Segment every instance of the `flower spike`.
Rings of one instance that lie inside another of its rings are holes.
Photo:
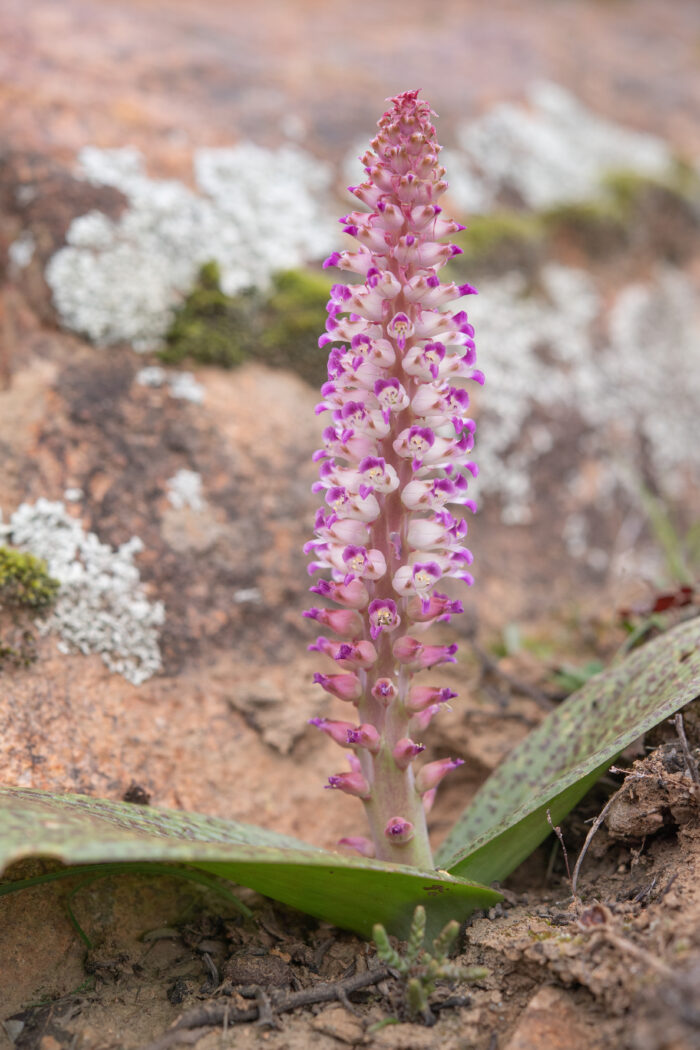
[[[413,678],[421,670],[456,661],[456,644],[424,644],[423,631],[463,611],[461,602],[445,593],[451,579],[470,584],[471,552],[465,547],[466,521],[447,507],[477,509],[467,494],[469,478],[478,472],[469,457],[476,427],[467,415],[469,400],[464,381],[484,382],[475,365],[474,329],[456,301],[477,291],[471,284],[440,280],[439,270],[462,249],[444,240],[465,228],[444,215],[437,201],[446,188],[430,107],[412,90],[395,96],[363,158],[366,180],[349,189],[362,207],[340,219],[344,232],[358,242],[355,251],[334,251],[323,264],[354,276],[351,282],[338,281],[331,290],[326,327],[318,346],[330,345],[328,376],[316,411],[328,420],[315,460],[319,465],[319,481],[313,486],[325,503],[316,516],[315,535],[305,548],[312,557],[310,572],[323,574],[311,591],[339,608],[312,608],[304,614],[335,634],[336,640],[320,637],[310,648],[335,661],[337,673],[313,676],[326,692],[357,707],[357,724],[317,718],[312,722],[348,751],[351,771],[330,777],[328,786],[363,799],[373,841],[345,838],[344,844],[386,860],[427,868],[433,866],[425,818],[440,779],[461,760],[442,759],[414,772],[414,762],[425,747],[413,739],[455,694],[447,688],[414,685]]]

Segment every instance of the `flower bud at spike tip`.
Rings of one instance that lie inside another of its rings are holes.
[[[310,590],[338,608],[310,609],[305,615],[338,637],[317,639],[309,648],[334,661],[337,673],[313,676],[327,693],[356,705],[359,725],[316,718],[315,725],[349,750],[350,772],[330,777],[328,786],[364,798],[377,858],[422,867],[433,866],[423,810],[442,776],[459,762],[445,759],[425,766],[417,775],[415,791],[411,762],[424,747],[412,739],[454,694],[448,689],[413,685],[414,674],[455,660],[456,644],[425,644],[422,640],[432,624],[463,612],[462,603],[444,593],[450,579],[469,585],[471,554],[463,544],[467,524],[452,507],[476,509],[468,494],[469,479],[479,473],[470,456],[475,426],[466,415],[470,399],[462,381],[484,382],[477,368],[474,329],[459,300],[476,292],[472,284],[441,280],[440,271],[462,249],[446,240],[464,227],[443,213],[438,201],[447,188],[431,109],[413,90],[393,97],[362,160],[365,181],[349,188],[359,205],[340,220],[345,234],[357,241],[353,250],[334,251],[323,264],[341,271],[328,302],[326,330],[318,344],[329,348],[328,381],[323,384],[317,413],[325,419],[320,450],[314,454],[320,477],[313,487],[322,505],[316,516],[314,537],[306,544],[310,575],[321,574]],[[349,839],[344,843],[367,854],[365,840]]]

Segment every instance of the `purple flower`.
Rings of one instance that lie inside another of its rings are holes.
[[[379,858],[426,867],[432,864],[424,817],[440,778],[460,761],[445,760],[425,766],[415,779],[412,765],[424,746],[411,739],[454,694],[444,687],[414,686],[416,672],[455,660],[456,645],[431,645],[412,635],[463,610],[460,602],[436,591],[436,584],[446,577],[472,582],[465,568],[472,556],[462,544],[467,523],[444,508],[451,504],[476,510],[467,493],[469,476],[478,472],[469,457],[475,424],[465,415],[470,400],[460,381],[484,379],[475,366],[474,330],[464,310],[449,310],[452,303],[476,291],[472,285],[440,280],[439,270],[462,249],[444,240],[465,228],[443,214],[437,200],[447,187],[429,107],[413,90],[395,97],[362,161],[367,178],[349,189],[362,207],[340,219],[345,233],[357,239],[356,250],[335,252],[324,262],[354,277],[332,287],[322,346],[332,343],[318,413],[329,412],[332,423],[323,431],[323,447],[313,457],[319,464],[319,480],[313,490],[325,494],[326,508],[317,514],[314,539],[305,548],[314,557],[310,569],[328,574],[311,588],[341,609],[312,609],[306,614],[341,636],[341,643],[319,638],[311,648],[334,660],[340,673],[314,676],[327,692],[356,706],[359,725],[315,719],[317,725],[350,751],[351,772],[331,777],[328,785],[366,800],[374,846],[362,838],[342,841]],[[406,622],[409,633],[396,638],[394,633]]]
[[[391,599],[375,599],[368,606],[368,615],[370,626],[370,634],[374,641],[382,631],[393,631],[400,625],[401,619],[398,614],[396,602]]]

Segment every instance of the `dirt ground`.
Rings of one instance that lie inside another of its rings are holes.
[[[610,776],[578,807],[562,828],[571,869],[592,820],[613,788],[605,825],[598,829],[583,859],[574,898],[561,849],[553,837],[508,881],[503,904],[468,921],[460,934],[458,961],[487,967],[489,975],[473,984],[439,987],[432,1000],[435,1024],[430,1027],[409,1018],[401,979],[389,975],[344,994],[380,964],[371,945],[242,890],[240,897],[253,907],[254,920],[243,920],[233,905],[175,878],[123,875],[93,880],[78,876],[1,900],[0,956],[3,960],[3,1047],[25,1050],[143,1050],[195,1044],[200,1048],[263,1046],[285,1050],[362,1046],[390,1050],[473,1047],[477,1050],[555,1050],[560,1047],[643,1050],[693,1050],[700,1045],[698,974],[700,970],[700,828],[697,817],[697,792],[687,772],[675,732],[670,725],[657,728],[647,740],[655,746],[618,789]],[[692,750],[700,743],[697,703],[685,710],[685,725]],[[38,874],[46,864],[31,862],[22,873]],[[336,1001],[319,1001],[330,987]],[[295,996],[307,1003],[291,1010]]]

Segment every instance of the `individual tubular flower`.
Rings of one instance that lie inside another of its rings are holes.
[[[340,642],[321,637],[310,647],[335,661],[338,673],[317,673],[313,679],[328,693],[357,707],[357,725],[318,718],[313,723],[347,751],[352,771],[331,776],[327,786],[361,797],[369,820],[374,852],[379,858],[426,867],[433,866],[424,817],[440,779],[461,760],[441,759],[414,773],[414,761],[425,747],[414,738],[455,694],[449,689],[413,684],[416,672],[455,660],[456,645],[426,644],[416,635],[462,611],[461,603],[442,592],[447,579],[470,583],[471,552],[463,545],[467,522],[447,511],[447,506],[477,509],[467,495],[468,478],[478,472],[470,457],[475,427],[466,414],[469,402],[464,380],[484,381],[475,364],[474,331],[465,312],[449,307],[475,288],[439,280],[439,269],[462,249],[443,240],[465,227],[444,216],[437,201],[447,187],[428,105],[411,90],[397,96],[379,122],[379,132],[362,160],[367,179],[350,190],[363,209],[342,217],[343,231],[358,242],[358,250],[334,252],[325,263],[353,275],[353,283],[333,285],[321,347],[329,346],[328,375],[316,412],[331,414],[314,461],[319,464],[319,479],[313,490],[323,494],[325,505],[317,514],[314,537],[305,548],[314,557],[308,571],[326,573],[310,590],[341,608],[313,608],[305,614],[340,637]],[[345,839],[344,843],[367,853],[369,840]]]

